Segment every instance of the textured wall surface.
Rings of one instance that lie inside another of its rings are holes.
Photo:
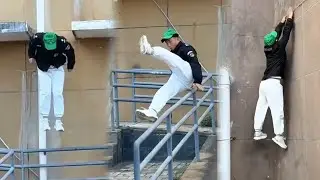
[[[225,22],[224,26],[225,49],[226,53],[221,64],[229,69],[232,74],[232,119],[233,123],[232,134],[236,139],[232,144],[232,175],[234,179],[241,180],[265,179],[288,180],[300,180],[304,179],[313,180],[319,179],[319,172],[317,171],[319,151],[319,134],[317,130],[318,114],[317,108],[319,99],[317,95],[319,87],[319,67],[318,62],[319,56],[317,52],[320,24],[316,18],[319,14],[320,3],[316,0],[306,0],[300,7],[295,10],[295,27],[293,31],[287,48],[288,56],[284,88],[285,106],[285,116],[288,150],[284,151],[278,147],[270,140],[259,142],[253,142],[253,118],[258,95],[258,88],[265,66],[265,58],[263,52],[263,35],[272,29],[281,19],[290,5],[296,7],[303,0],[277,0],[271,1],[233,0],[231,10],[225,8],[225,13],[232,18],[231,22]],[[264,127],[268,134],[269,140],[273,135],[271,119],[268,113]]]

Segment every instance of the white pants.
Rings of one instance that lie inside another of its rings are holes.
[[[38,76],[39,98],[39,103],[40,107],[39,111],[41,116],[44,117],[48,117],[50,112],[51,104],[51,94],[53,94],[53,96],[54,114],[56,118],[61,118],[64,114],[64,105],[63,90],[64,86],[65,72],[62,65],[58,69],[56,68],[51,68],[46,72],[42,71],[38,68]]]
[[[172,73],[169,79],[155,94],[151,104],[150,103],[149,109],[154,109],[158,114],[165,105],[166,105],[167,101],[168,101],[180,92],[189,88],[191,88],[193,80],[192,71],[190,66],[189,63],[180,58],[179,56],[173,53],[168,50],[161,47],[153,47],[154,51],[153,57],[164,62],[168,65],[172,72]]]
[[[283,87],[281,84],[279,79],[268,79],[266,80],[265,80],[260,83],[259,92],[259,97],[256,108],[254,119],[254,128],[257,132],[258,131],[262,130],[263,125],[268,107],[270,107],[273,123],[274,129],[274,133],[277,135],[282,135],[284,131],[284,114],[283,105],[284,107],[283,100]]]

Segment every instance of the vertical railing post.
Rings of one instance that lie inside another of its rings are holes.
[[[132,115],[133,121],[134,123],[138,122],[136,120],[136,112],[135,114],[136,106],[136,102],[133,102],[132,105]],[[132,91],[132,98],[135,99],[136,90],[133,86]],[[132,85],[135,85],[135,73],[132,73]]]
[[[213,106],[213,107],[210,111],[211,116],[212,130],[212,134],[215,135],[216,133],[216,125],[215,116],[215,112],[214,110],[215,106]],[[214,89],[214,79],[212,75],[210,82],[210,88],[213,89]],[[210,98],[210,102],[214,104],[214,91],[212,91]]]
[[[173,160],[172,158],[168,164],[168,180],[173,180]],[[172,133],[171,135],[167,142],[167,151],[168,157],[172,156]],[[172,129],[172,121],[171,114],[172,116],[171,112],[170,114],[167,118],[166,126],[167,128],[167,133],[171,133]]]
[[[194,136],[195,148],[195,156],[197,161],[201,160],[200,159],[199,150],[199,138],[198,127],[197,127],[194,132]],[[197,110],[196,109],[193,115],[194,116],[193,120],[194,118],[194,126],[197,126],[198,124]],[[197,103],[196,91],[195,93],[194,91],[193,96],[193,106],[195,107]]]
[[[14,166],[15,162],[14,164],[15,157],[14,159],[14,152],[11,156],[11,166],[13,169],[13,171],[11,175],[11,180],[15,180],[15,164]]]
[[[140,167],[140,144],[138,144],[134,143],[134,180],[139,180],[141,179],[140,174],[141,174]]]
[[[113,75],[114,77],[114,72],[111,72],[111,84],[112,88],[111,93],[112,94],[111,97],[112,95],[111,99],[112,97],[111,102],[111,131],[114,131],[115,129],[115,107],[114,109],[115,103],[115,98],[114,100],[115,96],[114,84],[113,79],[114,79]]]
[[[117,129],[119,126],[119,105],[117,100],[114,100],[118,98],[118,87],[113,86],[116,84],[117,84],[117,74],[116,72],[112,72],[112,76],[113,92],[113,108],[114,120],[116,124]]]
[[[25,153],[24,155],[24,149],[21,149],[21,157],[22,155],[21,164],[21,179],[24,180],[25,178],[25,172],[24,163],[25,165],[24,161],[24,157]]]

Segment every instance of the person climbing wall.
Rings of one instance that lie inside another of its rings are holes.
[[[45,33],[37,33],[30,39],[29,44],[28,54],[30,63],[36,62],[38,71],[38,82],[39,104],[40,122],[39,126],[42,126],[43,130],[50,130],[49,121],[48,117],[50,112],[51,104],[51,92],[53,95],[53,102],[55,119],[55,126],[54,126],[57,131],[64,131],[62,120],[64,113],[64,99],[63,94],[64,82],[65,76],[64,65],[67,64],[67,68],[70,73],[73,69],[75,64],[75,56],[74,49],[64,36],[59,36],[55,33],[51,32],[47,32]]]
[[[168,81],[158,90],[154,96],[152,101],[148,109],[137,109],[136,111],[137,117],[143,120],[155,121],[158,117],[157,115],[171,98],[177,94],[187,89],[192,88],[203,91],[202,80],[203,79],[201,66],[198,60],[196,50],[190,45],[182,42],[180,38],[178,33],[172,28],[168,28],[168,30],[164,32],[161,42],[165,42],[168,47],[172,52],[164,48],[158,46],[152,47],[147,40],[147,38],[144,34],[140,39],[140,53],[146,55],[150,55],[155,58],[164,62],[168,65],[172,73]]]
[[[293,9],[290,7],[287,12],[287,15],[283,17],[281,21],[273,31],[264,36],[264,50],[266,58],[266,69],[259,88],[259,97],[256,108],[254,119],[254,140],[259,140],[267,138],[267,134],[263,133],[262,129],[268,107],[270,107],[272,117],[275,136],[272,140],[278,145],[282,148],[286,149],[287,147],[284,136],[283,137],[284,129],[284,112],[283,91],[283,87],[281,82],[284,77],[285,64],[287,59],[286,51],[285,49],[289,39],[291,31],[293,27]]]

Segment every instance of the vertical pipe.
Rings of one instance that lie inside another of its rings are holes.
[[[116,124],[117,129],[119,126],[119,106],[118,101],[114,100],[117,98],[118,98],[118,87],[113,86],[113,106],[114,116],[114,120]],[[117,84],[117,74],[116,72],[112,72],[112,82],[114,84],[112,85]]]
[[[218,147],[217,151],[218,169],[218,180],[230,180],[231,176],[231,171],[230,173],[231,166],[230,149],[230,83],[229,74],[227,70],[222,68],[220,70],[219,93],[218,98],[220,101],[218,113],[219,124],[220,126],[220,130],[217,137],[218,143],[217,142]]]
[[[201,160],[200,159],[199,144],[199,138],[198,127],[197,127],[194,132],[194,136],[195,148],[195,156],[197,161]],[[196,109],[193,115],[194,116],[193,120],[194,118],[194,126],[198,126],[198,122],[197,111]],[[193,96],[193,106],[195,107],[197,103],[196,91],[195,93],[194,91]]]
[[[136,120],[136,112],[135,114],[136,106],[136,102],[132,102],[132,115],[133,121],[134,123],[138,122]],[[132,96],[133,100],[135,98],[136,90],[133,86],[132,91]],[[135,83],[135,73],[132,73],[132,85],[136,84]]]
[[[37,8],[37,32],[45,32],[45,0],[37,0],[37,4],[36,2]],[[47,141],[46,135],[46,131],[44,131],[41,127],[41,117],[39,112],[40,108],[39,95],[39,75],[38,78],[38,119],[39,125],[38,129],[39,143],[39,149],[45,149],[46,147],[46,139]],[[40,179],[41,180],[47,180],[47,168],[42,167],[39,171]],[[39,154],[39,163],[40,165],[48,163],[47,162],[47,157],[45,153],[41,152]]]
[[[168,180],[173,180],[173,160],[172,158],[168,165]],[[168,157],[172,156],[172,134],[167,142],[167,153]],[[171,133],[172,129],[172,120],[171,115],[173,114],[170,114],[167,118],[166,126],[167,128],[167,133]]]
[[[26,95],[27,91],[26,93],[26,73],[27,72],[23,71],[21,73],[22,78],[21,79],[22,86],[21,84],[22,90],[22,98],[21,117],[21,121],[20,140],[21,141],[20,144],[21,151],[20,154],[20,158],[23,164],[25,158],[23,152],[23,151],[25,148],[25,140],[26,142],[25,133],[25,128],[26,108],[27,104]],[[21,169],[22,179],[24,179],[24,172],[25,174],[24,168]]]
[[[216,125],[215,116],[214,111],[215,113],[214,109],[215,107],[214,105],[213,107],[210,111],[211,116],[212,130],[212,134],[215,135],[216,133]],[[211,103],[214,104],[214,92],[213,90],[210,96]],[[214,82],[213,76],[211,81],[210,79],[210,88],[214,89],[213,88],[214,86],[213,82]]]

